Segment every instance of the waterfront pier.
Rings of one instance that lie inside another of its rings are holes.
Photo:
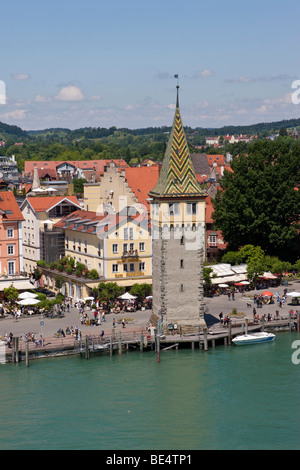
[[[132,351],[138,352],[151,351],[156,352],[157,362],[160,362],[161,357],[160,353],[167,350],[189,348],[193,350],[197,348],[204,351],[219,345],[231,345],[232,339],[237,336],[249,332],[268,330],[295,330],[300,331],[300,319],[288,318],[265,323],[251,323],[246,319],[241,322],[234,322],[225,326],[219,323],[209,329],[201,328],[198,332],[182,334],[174,331],[170,334],[152,335],[146,329],[139,329],[126,332],[120,331],[116,334],[108,335],[102,337],[98,335],[87,335],[76,338],[72,336],[47,338],[43,340],[43,344],[37,344],[14,336],[11,349],[6,346],[6,362],[18,363],[25,360],[27,367],[32,359],[77,355],[87,359],[95,355],[111,355],[116,354],[120,355]]]

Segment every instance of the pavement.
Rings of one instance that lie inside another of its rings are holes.
[[[44,338],[53,338],[53,335],[60,329],[66,330],[67,327],[78,326],[81,331],[82,335],[99,335],[103,329],[106,336],[110,336],[113,326],[113,320],[115,317],[116,325],[115,332],[122,331],[139,333],[146,329],[152,312],[151,310],[128,312],[120,314],[106,314],[106,321],[97,326],[81,325],[79,315],[79,309],[72,307],[69,312],[66,312],[64,318],[44,318],[40,315],[36,315],[29,317],[21,317],[16,321],[10,316],[0,320],[0,336],[4,338],[5,334],[12,332],[14,336],[23,336],[27,333],[35,333],[36,338],[42,334]],[[228,295],[223,295],[204,298],[205,304],[205,319],[208,326],[219,324],[219,314],[223,311],[223,317],[230,314],[234,308],[239,312],[244,313],[243,317],[253,321],[253,307],[256,307],[257,314],[260,316],[270,313],[273,317],[278,309],[281,318],[288,318],[290,309],[300,311],[300,306],[292,306],[290,297],[285,303],[281,309],[276,303],[269,305],[264,305],[259,310],[253,302],[253,298],[254,294],[260,294],[264,290],[253,290],[243,293],[236,293],[234,300],[228,300]],[[281,286],[267,289],[275,294],[277,291],[281,298],[286,287],[288,292],[295,291],[300,291],[300,280],[292,281],[286,286]],[[130,320],[124,330],[121,324],[117,324],[124,317]],[[93,310],[85,310],[91,320],[93,317]]]

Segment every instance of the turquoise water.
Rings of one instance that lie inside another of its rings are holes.
[[[78,357],[36,360],[31,362],[29,368],[25,368],[25,363],[1,365],[0,449],[53,449],[145,450],[258,449],[300,449],[300,366],[292,363],[292,342],[300,339],[299,333],[277,333],[275,343],[247,346],[219,346],[206,352],[195,349],[161,352],[161,362],[157,364],[155,352],[133,352],[117,356],[93,356],[88,360]]]

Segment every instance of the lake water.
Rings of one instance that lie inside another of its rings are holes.
[[[53,449],[144,450],[166,449],[173,450],[272,449],[300,449],[300,366],[292,363],[292,342],[300,339],[300,333],[281,332],[276,334],[276,339],[273,343],[240,347],[234,346],[219,346],[206,352],[188,349],[161,351],[161,362],[157,364],[155,352],[130,352],[120,356],[91,356],[88,361],[82,357],[74,357],[34,360],[27,369],[24,363],[0,365],[1,389],[0,414],[0,449]]]

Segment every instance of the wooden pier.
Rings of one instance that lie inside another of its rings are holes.
[[[100,354],[108,354],[111,356],[116,353],[121,356],[124,352],[133,351],[155,351],[158,363],[160,360],[160,353],[171,349],[188,348],[194,349],[197,348],[206,351],[210,348],[214,348],[218,345],[230,345],[234,337],[249,332],[262,331],[266,329],[270,329],[274,330],[278,329],[295,330],[300,332],[300,318],[295,320],[290,318],[273,321],[253,324],[246,319],[238,323],[234,323],[224,326],[219,323],[209,329],[204,328],[197,332],[182,334],[175,333],[171,334],[150,336],[148,331],[144,330],[126,332],[120,331],[117,333],[113,332],[112,336],[104,336],[103,338],[94,335],[82,337],[77,339],[73,336],[48,338],[44,340],[44,344],[37,345],[31,342],[25,341],[21,338],[13,337],[12,348],[6,347],[6,358],[5,362],[11,362],[16,363],[24,360],[28,367],[30,361],[39,358],[68,356],[71,355],[79,355],[88,360],[91,355]]]

